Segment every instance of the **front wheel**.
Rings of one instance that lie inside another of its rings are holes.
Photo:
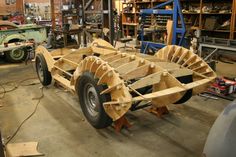
[[[41,54],[37,54],[36,59],[36,69],[38,77],[42,85],[47,86],[51,84],[52,79],[51,74],[48,70],[47,64],[45,59],[43,55]]]
[[[112,124],[112,120],[106,113],[103,107],[103,103],[108,101],[110,100],[110,96],[106,95],[100,95],[100,94],[104,89],[102,85],[97,86],[97,80],[94,79],[94,75],[92,73],[88,72],[84,72],[80,77],[77,84],[77,93],[79,97],[79,99],[80,105],[84,114],[86,118],[92,126],[98,129],[105,128],[111,125]]]

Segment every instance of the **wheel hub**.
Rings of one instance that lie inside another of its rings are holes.
[[[14,50],[10,52],[11,59],[12,58],[15,60],[19,60],[23,59],[24,55],[25,52],[23,50],[19,49],[18,50]]]
[[[100,106],[99,98],[97,92],[95,88],[92,84],[88,83],[85,87],[85,99],[87,107],[89,114],[93,116],[97,116],[99,112],[98,110],[99,104]]]
[[[37,68],[38,75],[40,80],[43,81],[44,76],[43,78],[43,72],[42,63],[39,61]]]

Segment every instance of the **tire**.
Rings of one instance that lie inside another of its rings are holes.
[[[36,59],[36,69],[38,77],[40,81],[43,86],[47,86],[51,84],[52,78],[51,74],[48,70],[47,64],[45,59],[43,55],[41,54],[37,54]]]
[[[103,103],[109,101],[111,99],[109,95],[100,95],[100,94],[104,89],[105,88],[101,85],[97,86],[97,80],[94,79],[94,75],[92,73],[88,72],[84,72],[80,77],[76,86],[76,90],[79,97],[79,100],[82,111],[86,118],[92,126],[98,129],[106,128],[107,127],[111,125],[113,121],[112,120],[106,113],[103,107]]]
[[[189,100],[192,96],[192,91],[194,90],[190,89],[188,90],[187,90],[183,97],[179,100],[173,104],[180,104],[184,103]],[[178,77],[177,79],[182,83],[188,84],[186,83],[192,83],[193,81],[192,75],[188,75],[186,76]]]
[[[28,54],[26,50],[27,49],[16,49],[18,50],[14,50],[6,52],[5,51],[6,60],[12,63],[18,63],[24,61],[25,61],[26,57],[27,59]]]

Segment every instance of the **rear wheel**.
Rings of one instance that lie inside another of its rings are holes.
[[[194,90],[190,89],[188,90],[187,90],[181,99],[174,103],[175,104],[180,104],[184,103],[189,100],[192,96],[192,91]],[[188,76],[184,76],[177,78],[180,82],[186,84],[194,82],[193,81],[192,75],[186,75]]]
[[[42,85],[47,86],[51,84],[52,79],[51,74],[48,70],[47,64],[45,59],[43,55],[41,54],[37,54],[36,59],[36,69],[38,77]]]
[[[7,61],[14,63],[18,63],[24,61],[27,57],[27,51],[24,49],[17,49],[15,50],[9,51],[5,53],[5,54]]]
[[[101,85],[97,86],[97,80],[94,79],[94,75],[92,73],[88,72],[84,72],[80,77],[78,81],[77,88],[76,87],[77,91],[79,97],[80,105],[84,114],[86,118],[92,126],[98,129],[105,128],[111,125],[112,124],[112,120],[106,113],[103,107],[103,103],[109,101],[111,96],[107,95],[100,95],[100,94],[104,89],[105,88]]]

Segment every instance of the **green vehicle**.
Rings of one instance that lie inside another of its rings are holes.
[[[34,43],[39,44],[45,42],[46,42],[47,36],[46,29],[45,27],[32,24],[22,25],[15,25],[14,23],[7,21],[1,21],[0,19],[0,55],[4,55],[8,61],[13,62],[20,62],[24,60],[25,60],[28,55],[28,52],[33,48],[28,46],[24,47],[17,48],[17,49],[13,47],[13,48],[5,52],[3,48],[1,51],[1,47],[6,47],[11,43],[17,43],[21,42],[34,41]]]

